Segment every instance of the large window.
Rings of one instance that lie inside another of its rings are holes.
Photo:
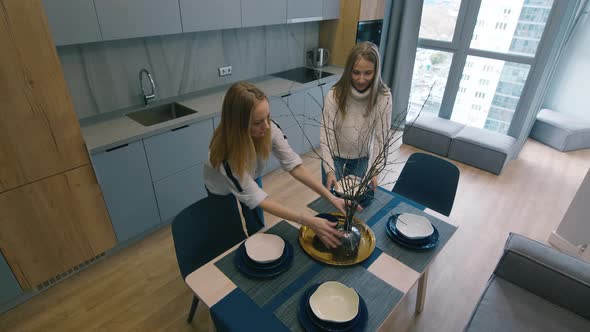
[[[424,0],[419,41],[413,75],[408,117],[414,117],[424,104],[421,116],[438,115],[461,123],[502,133],[507,133],[518,105],[519,100],[524,89],[555,0]],[[425,100],[430,90],[430,99]]]

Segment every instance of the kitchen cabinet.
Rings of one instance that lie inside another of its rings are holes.
[[[323,1],[313,0],[287,0],[287,23],[293,23],[322,20],[323,12]]]
[[[99,23],[101,28],[103,40],[108,40],[151,36],[182,33],[179,4],[177,1],[161,0],[95,0],[95,4]]]
[[[116,147],[92,156],[93,165],[105,200],[118,241],[123,242],[130,239],[159,224],[160,218],[145,152],[142,140]]]
[[[305,106],[305,91],[299,91],[299,92],[278,97],[270,97],[270,104],[271,118],[284,130],[297,125],[298,122],[303,125],[303,117]]]
[[[301,155],[305,152],[304,149],[305,149],[304,142],[303,132],[300,126],[296,125],[289,128],[283,130],[284,135],[287,136],[288,143],[295,152]]]
[[[0,7],[0,39],[3,43],[0,53],[0,111],[0,249],[22,289],[28,290],[102,253],[116,245],[116,240],[102,195],[91,167],[80,129],[47,22],[44,9],[41,1],[3,1]]]
[[[208,153],[208,148],[213,132],[211,118],[203,121],[180,127],[164,133],[144,139],[147,158],[151,173],[152,180],[155,182],[174,173],[203,162],[207,159]]]
[[[154,183],[154,187],[161,216],[162,222],[169,222],[180,212],[186,207],[207,196],[207,193],[203,181],[203,165],[202,163],[188,168],[172,175]]]
[[[373,20],[384,19],[384,10],[385,0],[362,0],[361,2],[359,16],[358,20],[361,21]]]
[[[215,130],[220,123],[221,119],[221,117],[222,116],[218,115],[214,117],[213,118],[213,128],[214,132]]]
[[[305,100],[305,105],[306,117],[304,128],[304,133],[309,140],[305,139],[304,142],[308,151],[312,148],[318,147],[320,143],[321,119],[323,104],[323,98],[326,92],[323,91],[325,84],[321,86],[317,86],[306,91]],[[309,142],[311,142],[311,147]]]
[[[340,1],[342,0],[323,0],[323,20],[336,19],[340,18]]]
[[[42,18],[44,14],[41,2],[33,4],[21,1],[7,3],[0,13],[0,21],[5,25],[0,31],[0,38],[3,42],[0,54],[0,88],[1,94],[0,103],[0,193],[7,190],[81,166],[89,162],[87,153],[60,64],[46,21]]]
[[[240,0],[179,0],[182,23],[182,32],[188,32],[223,29],[232,28],[238,28],[242,26],[241,7]]]
[[[260,26],[264,25],[285,24],[287,21],[287,0],[241,0],[242,22],[242,27]]]
[[[23,289],[30,289],[56,276],[81,263],[97,256],[116,245],[116,241],[111,224],[107,222],[108,216],[100,189],[90,165],[80,167],[0,194],[0,249]]]
[[[22,289],[16,280],[10,268],[6,262],[2,254],[0,252],[0,304],[4,303],[16,297],[22,293]]]
[[[93,0],[43,0],[46,15],[53,37],[56,46],[94,42],[103,40],[102,38]]]

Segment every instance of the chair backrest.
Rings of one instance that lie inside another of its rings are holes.
[[[231,196],[226,197],[220,196],[209,196],[191,205],[180,212],[174,219],[172,223],[172,234],[179,268],[183,279],[189,274],[228,249],[246,238],[243,230],[239,212],[235,198]]]
[[[443,159],[428,154],[420,153],[414,153],[409,158],[403,168],[399,177],[392,190],[392,191],[423,205],[444,215],[449,216],[453,205],[459,179],[459,169],[453,164]]]

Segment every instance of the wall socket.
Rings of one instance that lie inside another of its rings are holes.
[[[232,66],[226,66],[224,67],[219,67],[218,69],[219,75],[220,77],[225,76],[231,75],[232,73]]]

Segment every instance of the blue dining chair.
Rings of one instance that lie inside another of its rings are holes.
[[[203,265],[246,238],[242,225],[240,216],[234,196],[220,196],[214,195],[205,198],[194,203],[183,210],[175,217],[172,223],[172,233],[178,265],[183,279]],[[189,313],[188,323],[192,322],[198,303],[198,298],[194,295]]]
[[[449,216],[452,209],[457,189],[460,173],[458,168],[453,164],[445,160],[428,154],[420,153],[414,153],[409,157],[400,174],[398,179],[391,191],[425,206],[446,216]]]

